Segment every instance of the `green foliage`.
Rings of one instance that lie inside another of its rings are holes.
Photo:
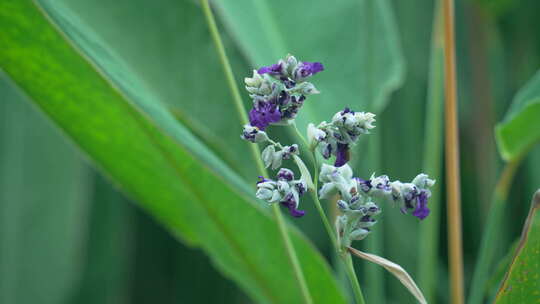
[[[88,200],[88,170],[71,145],[67,145],[58,130],[51,131],[51,125],[28,104],[20,93],[6,81],[4,75],[0,74],[0,235],[0,303],[33,303],[38,297],[40,303],[49,304],[60,303],[67,300],[69,292],[79,278],[79,270],[82,263],[83,233],[87,218]]]
[[[503,158],[508,161],[514,160],[522,156],[536,143],[540,140],[540,126],[537,121],[540,116],[540,72],[537,72],[535,76],[520,90],[512,102],[512,104],[504,119],[496,128],[497,139],[500,152]]]
[[[61,29],[84,53],[94,65],[86,61],[49,23],[36,6],[28,2],[8,1],[0,5],[0,25],[4,34],[0,51],[1,66],[29,97],[83,149],[107,175],[176,236],[192,245],[200,247],[208,253],[218,268],[241,285],[249,294],[260,302],[295,303],[300,302],[300,293],[287,262],[276,225],[267,214],[246,195],[247,189],[236,175],[202,144],[165,109],[151,91],[147,91],[136,75],[102,45],[99,38],[84,32],[77,26],[78,20],[47,3],[45,8]],[[292,229],[291,234],[307,278],[311,293],[318,303],[341,303],[343,299],[325,261],[296,230]]]
[[[495,301],[496,304],[513,303],[536,303],[540,298],[540,261],[539,257],[540,251],[540,214],[537,209],[540,209],[540,189],[534,196],[529,214],[523,228],[522,236],[509,269],[500,288]]]
[[[437,281],[438,271],[438,256],[439,228],[441,220],[441,208],[442,173],[443,125],[444,85],[444,48],[441,6],[440,0],[434,9],[434,17],[432,29],[431,48],[426,113],[423,172],[427,173],[437,181],[432,190],[433,195],[430,199],[430,216],[424,220],[420,228],[420,241],[418,254],[422,259],[418,266],[418,283],[430,303],[436,303],[436,291],[439,285]]]
[[[205,142],[212,151],[221,158],[232,168],[250,180],[257,176],[253,166],[244,160],[249,148],[238,140],[241,127],[223,73],[200,8],[195,1],[158,0],[154,1],[136,0],[121,0],[115,1],[101,0],[89,1],[83,0],[55,1],[43,0],[44,5],[59,19],[66,19],[70,24],[62,29],[69,32],[85,52],[97,52],[92,45],[85,46],[81,40],[99,39],[101,45],[128,69],[135,74],[148,91],[170,108],[175,117]],[[250,70],[230,39],[225,35],[225,45],[229,53],[234,70],[243,71],[247,74]],[[241,83],[244,75],[239,73],[237,82]]]
[[[105,179],[93,171],[89,176],[90,192],[88,196],[92,201],[88,213],[88,219],[80,225],[87,224],[88,228],[82,230],[87,233],[84,238],[86,248],[82,265],[79,270],[80,276],[80,286],[74,286],[71,299],[73,304],[90,304],[94,303],[115,304],[130,303],[129,299],[130,267],[134,261],[130,255],[134,245],[134,225],[133,221],[134,213],[127,201],[122,195],[113,189]]]

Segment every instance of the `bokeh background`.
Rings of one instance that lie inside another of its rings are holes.
[[[89,162],[87,158],[2,74],[0,78],[0,303],[251,303],[243,291],[216,271],[202,251],[185,247],[131,202]],[[365,11],[365,2],[351,1],[321,4],[303,1],[287,6],[285,1],[267,2],[261,10],[271,10],[274,16],[283,10],[304,8],[295,19],[276,25],[267,20],[258,21],[274,35],[282,34],[275,61],[290,51],[305,61],[323,61],[328,70],[312,81],[324,91],[311,102],[321,103],[319,116],[329,118],[343,103],[362,111],[364,106],[378,115],[377,129],[355,152],[356,172],[368,177],[372,171],[389,175],[395,179],[409,180],[422,170],[424,157],[426,115],[435,1],[379,1],[383,7]],[[254,164],[248,161],[247,147],[238,137],[240,130],[221,68],[198,1],[146,0],[59,1],[79,18],[137,73],[144,83],[158,94],[187,126],[250,182],[257,176]],[[457,0],[456,7],[459,113],[462,170],[463,230],[466,280],[470,280],[484,223],[501,163],[494,140],[493,126],[502,119],[515,93],[540,68],[540,2],[533,0]],[[399,263],[414,276],[423,258],[418,255],[420,223],[414,218],[403,216],[395,209],[389,208],[370,237],[384,240],[375,250],[379,254]],[[500,230],[497,260],[505,261],[509,247],[519,235],[532,193],[540,186],[540,150],[537,146],[518,170],[505,213],[505,225]],[[245,18],[251,8],[226,11],[217,0],[215,6],[220,28],[239,84],[257,64],[272,64],[260,61],[269,54],[254,53],[246,44],[258,40],[242,41],[239,34],[249,30],[249,22],[240,27],[231,20]],[[369,303],[370,291],[383,288],[391,303],[405,303],[413,300],[394,278],[385,274],[382,287],[365,280],[370,267],[358,261],[357,269]],[[295,222],[331,261],[332,257],[328,240],[311,203],[307,199],[303,205],[309,215]],[[446,303],[448,296],[445,210],[443,198],[440,202],[439,249],[438,303]],[[370,39],[365,42],[386,45],[392,48],[384,62],[371,62],[368,47],[350,39],[357,34]],[[381,28],[364,28],[364,20],[381,20]],[[351,70],[343,56],[366,68]],[[384,75],[369,83],[370,75]],[[444,198],[445,193],[441,190],[434,195]],[[325,27],[331,27],[335,32],[324,32]],[[242,94],[248,106],[248,94]],[[366,99],[378,101],[368,105]]]

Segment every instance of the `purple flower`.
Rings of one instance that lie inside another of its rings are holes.
[[[242,136],[244,139],[249,141],[253,143],[255,143],[256,136],[258,132],[257,128],[252,130],[244,130]]]
[[[278,172],[277,175],[277,179],[281,180],[292,181],[294,178],[294,173],[290,170],[285,168],[281,168]]]
[[[283,110],[282,117],[282,119],[291,119],[295,118],[298,112],[299,108],[299,106],[295,105],[293,105],[287,108],[288,109]]]
[[[348,148],[348,144],[346,144],[338,143],[337,146],[336,158],[334,166],[336,167],[340,167],[344,165],[348,162],[349,158]]]
[[[373,222],[377,221],[370,216],[370,215],[366,215],[364,216],[359,220],[362,222]]]
[[[354,116],[355,112],[351,110],[349,109],[351,108],[345,107],[343,111],[341,111],[341,115],[343,115],[347,113],[352,113]]]
[[[259,101],[249,113],[250,124],[257,127],[261,130],[265,130],[268,125],[272,123],[279,122],[281,119],[281,114],[277,106],[269,102],[263,101]]]
[[[318,62],[300,62],[296,68],[296,70],[294,73],[296,80],[301,80],[313,75],[319,72],[324,70],[322,63]]]
[[[277,99],[277,104],[281,106],[286,106],[291,100],[291,98],[289,94],[285,91],[281,91]]]
[[[269,179],[267,179],[262,176],[258,176],[259,180],[256,184],[258,184],[269,181]]]
[[[294,217],[303,217],[301,216],[305,215],[305,211],[297,209],[296,202],[293,195],[290,193],[285,197],[283,201],[281,201],[282,206],[287,207],[289,210],[290,214]]]
[[[346,210],[350,207],[348,205],[345,201],[341,200],[338,200],[337,205],[341,210]]]
[[[361,190],[367,193],[368,192],[370,191],[372,187],[371,180],[365,180],[361,178],[357,177],[355,178]]]
[[[416,208],[413,213],[413,216],[415,216],[422,220],[428,216],[431,210],[427,207],[428,195],[427,191],[421,191],[419,195],[417,197],[417,201]]]
[[[376,206],[372,206],[368,208],[368,212],[372,213],[376,213],[379,212],[380,208]]]
[[[277,75],[281,73],[282,67],[281,63],[276,63],[278,64],[273,64],[269,66],[264,66],[260,68],[257,72],[262,75],[267,73],[271,75]]]
[[[327,144],[323,147],[322,152],[322,156],[326,159],[330,158],[330,157],[332,153],[332,146],[331,144]]]
[[[287,77],[281,77],[280,79],[283,84],[284,84],[287,89],[289,89],[293,88],[296,84],[295,82]]]
[[[303,182],[300,182],[295,185],[299,195],[303,195],[306,191],[306,190],[305,186]]]

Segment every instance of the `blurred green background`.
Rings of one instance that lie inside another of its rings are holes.
[[[242,291],[216,271],[202,251],[185,247],[131,202],[98,172],[80,151],[34,107],[3,73],[0,78],[0,303],[252,303]],[[367,103],[350,98],[356,95],[375,100],[368,108],[377,114],[377,128],[356,152],[357,169],[361,176],[369,176],[373,170],[401,180],[410,180],[422,169],[434,1],[382,1],[386,15],[378,15],[378,9],[342,16],[351,8],[362,10],[366,5],[353,5],[354,1],[321,5],[303,1],[294,8],[306,7],[304,13],[283,25],[302,29],[303,37],[285,35],[282,46],[277,46],[276,60],[290,51],[305,61],[323,61],[328,71],[313,81],[324,93],[310,101],[324,104],[319,117],[328,117],[345,103],[360,111]],[[145,84],[155,90],[186,125],[250,182],[256,176],[254,164],[245,161],[247,148],[238,138],[240,126],[230,124],[236,119],[227,87],[198,2],[161,0],[153,1],[95,1],[60,1],[91,28],[140,74]],[[456,1],[457,45],[465,271],[466,279],[470,280],[487,211],[501,163],[494,140],[493,127],[503,117],[514,94],[540,68],[540,2],[533,0]],[[414,276],[422,257],[418,255],[418,221],[389,208],[369,238],[385,235],[377,253],[399,263]],[[537,146],[518,170],[505,214],[505,227],[500,229],[498,261],[508,254],[508,246],[518,238],[534,190],[540,186],[540,150]],[[224,10],[217,0],[216,12],[238,83],[253,68],[270,55],[257,53],[244,44],[258,41],[242,41],[237,37],[251,25],[235,25],[234,18],[242,18],[243,9]],[[307,199],[302,205],[310,215],[295,222],[331,260],[331,252],[327,239],[311,203]],[[445,209],[442,203],[441,210],[437,303],[448,302]],[[349,38],[364,30],[370,32],[368,43],[388,43],[394,50],[382,62],[369,64],[370,55],[361,43],[354,47],[348,47]],[[413,300],[395,279],[384,274],[385,290],[390,303],[405,303]],[[336,56],[349,56],[370,68],[355,71],[343,66],[332,66]],[[366,88],[361,75],[356,87],[354,81],[341,81],[364,73],[380,74],[381,83],[375,82]],[[364,277],[366,265],[358,261],[357,270],[369,302],[370,289],[377,289]],[[328,25],[339,30],[333,40],[322,40],[320,32]],[[363,21],[381,19],[382,29],[364,29]],[[377,70],[387,64],[393,67],[392,75],[385,77],[386,70]],[[369,152],[373,142],[380,142],[377,155]],[[273,8],[274,15],[290,7]],[[384,86],[389,92],[380,93],[376,86]],[[205,125],[197,117],[209,115]],[[223,106],[209,114],[217,103]],[[269,1],[261,10],[275,5]],[[434,193],[444,199],[445,192]]]

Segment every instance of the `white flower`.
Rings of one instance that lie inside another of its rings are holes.
[[[310,149],[313,149],[319,142],[323,141],[326,137],[326,133],[322,130],[318,128],[312,123],[309,123],[307,129],[307,138]]]

